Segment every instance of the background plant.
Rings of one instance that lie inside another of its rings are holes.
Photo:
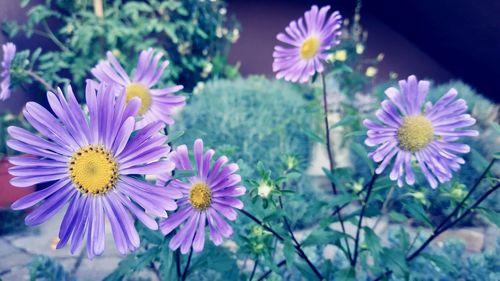
[[[173,82],[183,85],[188,92],[199,82],[214,77],[231,77],[237,74],[237,69],[227,64],[226,57],[230,44],[238,39],[239,35],[238,25],[234,19],[228,19],[224,1],[160,1],[156,0],[144,1],[124,1],[120,0],[98,1],[88,1],[84,0],[74,1],[49,0],[30,6],[27,14],[28,18],[25,24],[8,21],[2,23],[3,30],[11,39],[20,34],[30,38],[35,35],[48,38],[53,44],[48,48],[35,50],[30,60],[30,71],[46,81],[45,88],[71,83],[75,88],[84,89],[84,79],[89,78],[88,70],[104,57],[106,51],[111,50],[122,64],[131,68],[131,58],[135,58],[141,50],[153,47],[163,52],[171,62],[168,73],[163,78],[162,82]],[[30,0],[20,1],[22,7],[27,7]],[[97,4],[104,2],[102,6]]]

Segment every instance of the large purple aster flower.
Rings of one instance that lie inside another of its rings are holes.
[[[5,100],[9,98],[11,94],[10,89],[10,85],[11,79],[10,74],[11,68],[11,64],[15,56],[16,52],[16,47],[13,43],[8,43],[2,45],[3,54],[3,58],[1,64],[2,70],[0,74],[0,78],[3,80],[0,83],[0,100]]]
[[[91,71],[94,76],[102,82],[120,85],[125,89],[127,102],[135,97],[141,98],[141,106],[138,113],[142,118],[137,122],[137,126],[140,128],[148,124],[159,120],[169,124],[175,123],[171,117],[174,107],[185,105],[185,97],[172,95],[174,93],[183,89],[182,85],[173,86],[160,89],[153,89],[160,79],[169,62],[164,60],[159,67],[158,65],[163,55],[160,51],[156,55],[154,50],[151,48],[141,52],[138,61],[134,74],[131,79],[111,52],[107,52],[107,60],[99,63]]]
[[[194,142],[194,156],[197,166],[193,168],[186,145],[181,145],[171,154],[170,159],[175,162],[177,171],[196,171],[196,175],[189,178],[185,181],[176,180],[171,181],[169,174],[163,174],[159,179],[157,184],[163,186],[169,181],[168,187],[180,190],[183,194],[183,198],[177,201],[179,208],[177,212],[160,222],[160,229],[166,236],[184,222],[184,226],[177,232],[171,240],[169,246],[173,250],[180,248],[182,253],[187,253],[191,247],[196,253],[203,250],[205,238],[205,227],[208,223],[211,239],[215,245],[220,245],[223,241],[223,237],[228,237],[232,235],[233,231],[230,225],[222,217],[232,221],[237,218],[237,213],[233,208],[242,209],[244,204],[239,200],[235,198],[244,194],[246,190],[241,184],[241,177],[235,173],[238,169],[238,165],[233,163],[225,165],[228,161],[227,157],[221,155],[211,167],[211,161],[215,151],[210,149],[203,154],[203,142],[200,138]]]
[[[160,159],[170,153],[170,148],[165,144],[167,137],[159,133],[163,126],[161,122],[152,123],[134,133],[135,114],[140,108],[140,99],[132,99],[126,104],[124,95],[116,97],[111,94],[113,89],[103,84],[94,89],[94,83],[87,83],[86,95],[89,117],[83,112],[69,86],[65,98],[60,90],[57,94],[49,92],[47,97],[55,116],[39,104],[32,102],[27,103],[24,113],[25,118],[37,130],[41,137],[18,127],[9,127],[8,131],[12,139],[7,142],[8,146],[28,155],[9,158],[15,166],[8,171],[15,177],[10,182],[15,186],[24,187],[46,182],[53,182],[50,186],[20,199],[13,203],[12,208],[16,210],[28,208],[40,203],[25,219],[27,225],[33,226],[45,222],[68,203],[68,207],[60,227],[58,248],[62,247],[71,239],[70,249],[73,254],[76,250],[87,235],[87,253],[90,258],[103,252],[105,240],[105,217],[109,220],[116,245],[119,252],[125,254],[139,247],[139,237],[134,225],[134,216],[151,229],[158,229],[156,221],[148,215],[167,217],[166,210],[175,210],[177,206],[174,199],[180,198],[181,192],[168,188],[160,188],[133,176],[139,174],[156,174],[174,169],[174,163]]]
[[[406,184],[414,185],[415,178],[412,168],[412,160],[414,156],[431,187],[436,188],[439,182],[443,183],[452,179],[452,171],[458,171],[465,160],[455,154],[460,153],[466,153],[470,151],[470,146],[454,142],[460,137],[467,136],[477,136],[478,132],[474,130],[462,130],[462,128],[473,125],[476,120],[466,113],[467,109],[466,102],[462,99],[455,100],[458,92],[452,88],[434,104],[428,102],[424,105],[425,100],[428,93],[429,81],[417,81],[416,76],[411,76],[406,80],[399,81],[399,90],[392,87],[387,89],[385,93],[389,99],[381,103],[382,108],[375,113],[381,124],[365,119],[364,124],[368,129],[368,136],[365,142],[368,146],[380,146],[369,155],[375,162],[382,162],[376,170],[377,174],[381,174],[395,156],[395,162],[390,174],[391,180],[397,180],[399,186],[403,186],[403,178],[406,177]]]
[[[327,51],[333,46],[337,45],[340,41],[341,16],[337,11],[327,16],[330,6],[325,6],[320,9],[316,6],[312,6],[310,10],[305,13],[304,17],[290,23],[284,32],[277,35],[278,40],[288,45],[287,47],[275,46],[273,54],[274,59],[273,66],[273,71],[277,72],[276,77],[279,79],[283,78],[288,81],[296,82],[299,81],[302,83],[308,81],[311,76],[324,70],[322,62],[327,58]]]

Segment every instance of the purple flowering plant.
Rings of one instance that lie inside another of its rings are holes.
[[[84,87],[60,84],[65,78],[47,81],[35,66],[41,51],[19,51],[12,42],[2,46],[0,102],[7,100],[15,87],[35,82],[46,90],[46,107],[36,102],[27,102],[18,118],[23,125],[6,126],[7,138],[1,142],[18,155],[9,157],[10,184],[16,187],[40,186],[36,191],[13,202],[12,210],[29,210],[24,222],[32,228],[58,218],[59,226],[55,249],[97,260],[114,245],[122,260],[106,280],[128,280],[141,271],[148,271],[158,280],[378,280],[397,278],[422,278],[418,263],[432,264],[428,271],[453,276],[461,269],[437,250],[435,240],[444,232],[477,214],[498,225],[498,211],[485,205],[500,187],[496,162],[500,156],[496,150],[485,156],[479,168],[469,164],[484,120],[473,115],[466,99],[454,88],[432,94],[432,83],[412,75],[397,82],[392,76],[388,86],[370,87],[368,82],[376,75],[375,61],[369,65],[358,64],[358,58],[363,53],[366,37],[344,27],[345,21],[333,7],[313,5],[303,16],[290,22],[276,38],[279,42],[272,54],[276,79],[300,84],[300,90],[313,92],[314,124],[302,131],[316,143],[310,150],[318,151],[323,160],[300,159],[283,144],[279,167],[268,167],[269,163],[233,158],[229,145],[237,150],[250,149],[242,143],[211,143],[210,134],[226,135],[240,118],[250,123],[249,116],[261,109],[250,108],[241,115],[230,116],[220,128],[185,128],[201,135],[192,139],[177,131],[176,122],[187,117],[181,112],[191,106],[180,84],[164,78],[170,67],[169,54],[149,46],[137,52],[132,59],[117,59],[118,50],[100,52],[101,60],[83,69],[87,78]],[[432,217],[430,194],[445,199],[444,217]],[[383,223],[400,226],[396,240],[379,229]],[[257,143],[264,132],[253,134],[248,129],[246,137]],[[216,106],[203,105],[207,110],[199,115],[208,118]],[[468,181],[460,176],[465,170],[473,170]],[[312,172],[315,168],[320,170],[319,184]],[[354,24],[359,24],[359,4],[354,17]],[[404,228],[427,229],[412,234]],[[363,76],[363,86],[352,83]],[[352,161],[341,158],[346,152]],[[342,80],[334,90],[335,80]]]

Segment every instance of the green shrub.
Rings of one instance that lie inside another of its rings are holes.
[[[94,12],[93,1],[78,1],[48,0],[31,6],[27,13],[27,21],[24,25],[9,21],[2,22],[2,30],[10,39],[20,33],[30,39],[34,34],[49,38],[53,44],[54,50],[36,50],[31,60],[32,71],[36,72],[52,86],[70,82],[76,87],[84,90],[84,81],[89,75],[89,69],[105,56],[106,51],[111,50],[122,64],[130,69],[135,66],[135,59],[140,50],[152,47],[162,50],[171,64],[163,80],[184,85],[188,91],[198,82],[213,77],[222,77],[234,75],[236,69],[227,65],[226,57],[230,44],[238,39],[239,33],[236,21],[227,19],[227,12],[224,1],[199,1],[195,0],[177,1],[131,1],[113,0],[103,1],[103,17]],[[23,0],[20,5],[24,7],[31,1]]]
[[[275,175],[281,170],[284,154],[293,153],[301,160],[300,164],[304,169],[309,158],[311,142],[304,130],[314,125],[312,117],[307,111],[308,102],[301,96],[300,90],[293,85],[279,81],[272,81],[262,77],[251,77],[247,79],[225,80],[218,80],[207,83],[203,90],[192,98],[189,106],[185,107],[179,121],[174,125],[174,130],[183,130],[187,132],[178,143],[191,143],[197,137],[203,138],[207,145],[217,149],[217,152],[226,154],[242,165],[241,172],[243,176],[255,176],[256,166],[259,161],[263,162],[267,167],[272,167]]]

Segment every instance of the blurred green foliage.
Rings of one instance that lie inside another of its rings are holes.
[[[192,97],[189,105],[184,109],[173,130],[182,130],[186,133],[180,138],[179,143],[189,143],[198,137],[202,137],[207,146],[216,148],[217,153],[228,155],[233,160],[241,164],[241,173],[246,179],[257,174],[257,163],[261,161],[278,175],[285,164],[284,157],[288,154],[293,154],[298,160],[298,168],[303,169],[307,166],[312,142],[305,131],[315,126],[312,115],[308,111],[309,102],[303,98],[297,86],[281,81],[275,81],[256,76],[245,79],[227,80],[217,80],[207,83],[199,93]]]
[[[32,260],[28,266],[31,281],[51,281],[55,280],[62,281],[73,281],[77,279],[69,273],[65,271],[61,264],[60,265],[57,261],[46,256],[35,256]]]
[[[204,1],[192,0],[180,1],[168,0],[132,1],[112,0],[104,1],[102,16],[94,10],[93,1],[83,0],[74,1],[50,0],[28,6],[30,1],[20,1],[21,7],[28,7],[26,23],[21,24],[11,21],[4,21],[1,28],[11,39],[20,33],[31,39],[34,35],[48,38],[53,44],[50,48],[42,50],[37,49],[31,60],[31,71],[35,72],[48,82],[52,87],[70,83],[78,89],[84,89],[84,80],[90,76],[89,70],[100,60],[104,59],[106,51],[111,50],[122,64],[130,71],[135,65],[135,59],[141,50],[152,47],[164,52],[171,64],[163,78],[163,82],[169,81],[184,85],[186,90],[192,89],[198,82],[214,77],[234,77],[238,72],[236,68],[227,64],[226,57],[230,45],[238,39],[239,33],[238,25],[234,19],[228,19],[224,1]],[[83,91],[75,91],[81,95]]]

